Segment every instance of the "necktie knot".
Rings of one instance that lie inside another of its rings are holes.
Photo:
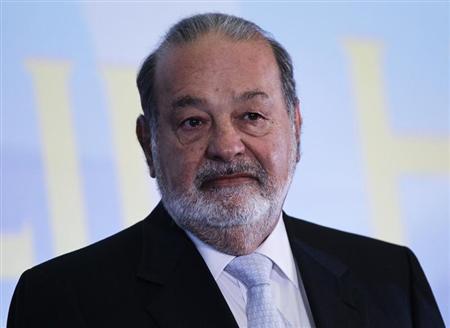
[[[243,256],[239,256],[234,259],[226,266],[225,271],[229,273],[234,277],[240,281],[249,289],[256,286],[261,285],[270,284],[270,276],[273,264],[271,260],[265,256],[258,253],[254,253],[247,255]]]

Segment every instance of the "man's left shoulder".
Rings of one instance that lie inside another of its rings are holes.
[[[308,249],[309,252],[322,258],[327,257],[336,261],[364,277],[368,277],[376,275],[379,278],[389,275],[394,275],[400,278],[402,274],[407,274],[412,268],[421,270],[417,260],[412,251],[407,247],[368,237],[327,227],[314,223],[292,217],[285,214],[284,219],[287,231],[291,244],[301,244],[304,249]]]
[[[292,249],[307,289],[318,291],[315,296],[330,293],[321,285],[325,285],[332,290],[338,280],[341,291],[346,290],[352,295],[351,300],[361,308],[365,314],[365,320],[370,321],[376,326],[394,326],[440,327],[444,325],[432,292],[424,273],[416,257],[409,248],[376,239],[334,229],[291,217],[285,214],[284,221]],[[320,281],[319,285],[315,284]]]
[[[299,238],[308,243],[316,247],[325,247],[340,248],[344,249],[348,247],[353,247],[356,245],[370,249],[375,247],[379,253],[379,251],[392,251],[393,247],[395,249],[403,248],[405,247],[388,242],[350,232],[348,232],[334,228],[328,227],[315,223],[290,216],[284,213],[283,217],[288,233],[290,237]]]

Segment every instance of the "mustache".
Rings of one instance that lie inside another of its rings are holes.
[[[197,188],[200,188],[204,183],[218,178],[225,177],[231,175],[242,174],[250,176],[256,179],[260,184],[265,184],[268,179],[268,175],[261,165],[256,161],[250,161],[241,160],[227,163],[221,162],[206,161],[199,169],[195,178],[194,182]]]

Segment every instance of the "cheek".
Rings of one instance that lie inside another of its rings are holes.
[[[289,168],[291,156],[292,146],[292,137],[287,133],[274,136],[267,140],[261,143],[259,155],[258,155],[260,162],[267,171],[271,175],[277,178],[285,179],[288,175]]]
[[[190,186],[194,181],[198,168],[201,164],[204,157],[204,147],[197,145],[189,145],[189,146],[178,144],[174,141],[173,143],[162,145],[162,154],[161,163],[162,170],[167,178],[171,188],[179,188],[182,186]]]

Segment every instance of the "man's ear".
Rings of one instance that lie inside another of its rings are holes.
[[[302,119],[300,108],[300,103],[297,99],[297,102],[294,109],[294,118],[295,130],[296,142],[297,150],[296,161],[299,162],[300,160],[300,139],[301,135]]]
[[[152,153],[151,132],[149,123],[146,118],[142,115],[140,115],[137,120],[136,125],[136,131],[137,137],[142,148],[144,152],[149,169],[151,177],[155,178],[155,172]]]

